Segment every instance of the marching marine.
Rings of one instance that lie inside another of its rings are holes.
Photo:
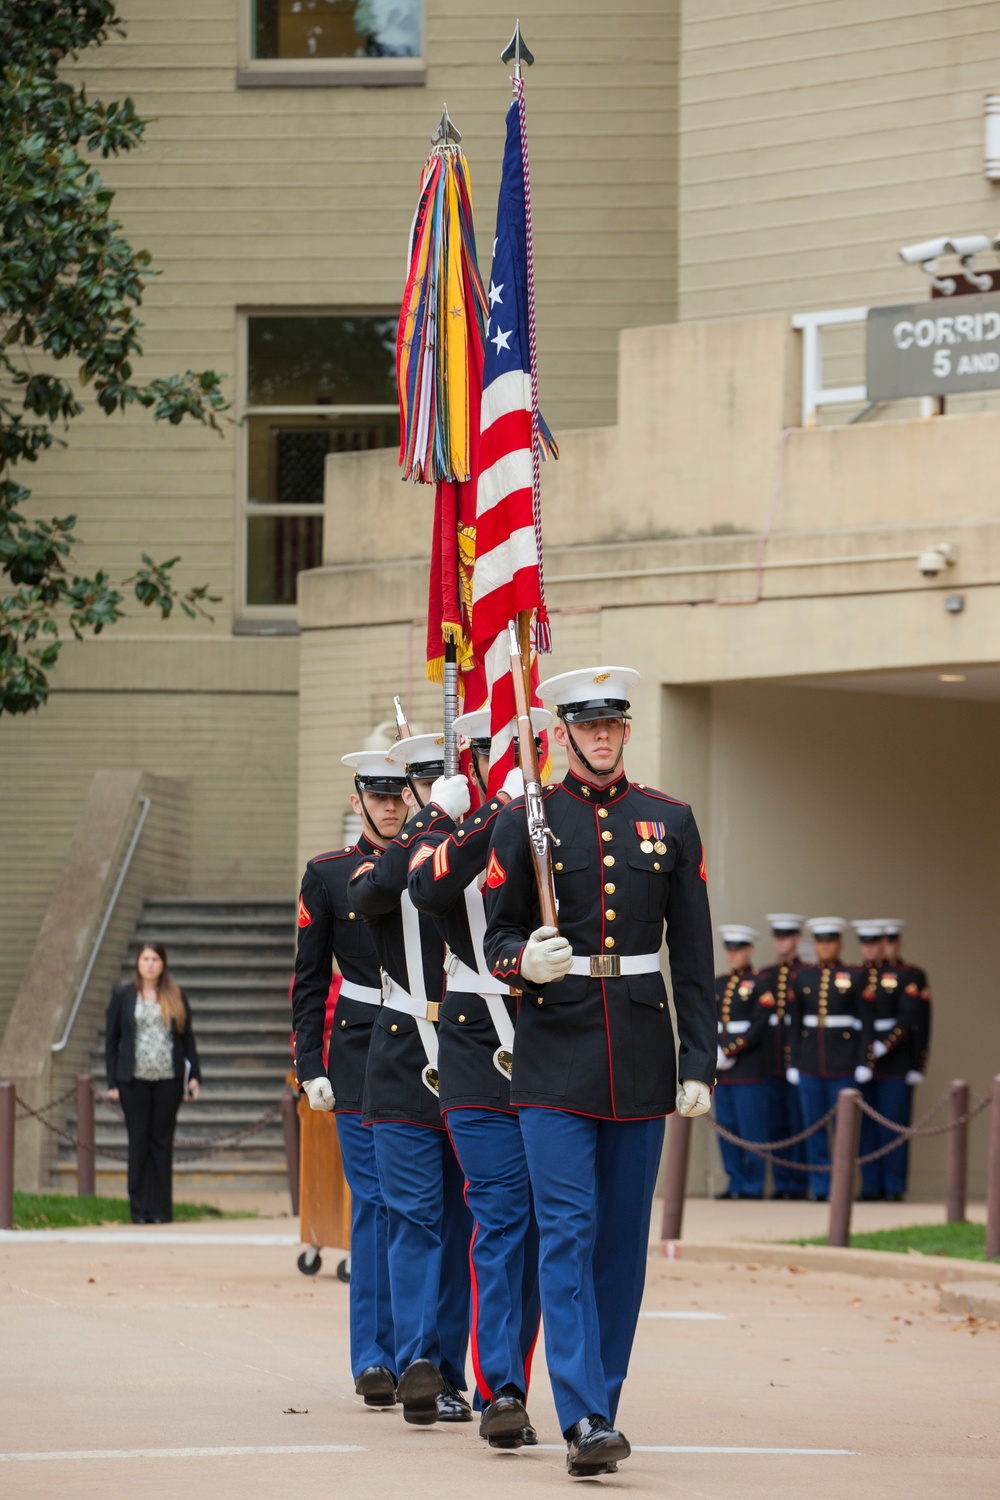
[[[759,970],[757,984],[760,995],[773,1001],[769,1018],[771,1034],[768,1088],[769,1108],[769,1140],[784,1140],[799,1133],[802,1128],[798,1091],[786,1078],[786,1056],[790,1018],[788,1011],[788,994],[791,981],[802,962],[798,952],[804,916],[790,913],[772,913],[768,915],[777,962]],[[772,1199],[800,1200],[808,1197],[805,1173],[782,1162],[805,1163],[804,1143],[779,1149],[772,1161]]]
[[[377,1174],[373,1133],[362,1124],[362,1098],[370,1039],[381,1001],[381,972],[368,929],[356,912],[348,889],[352,874],[362,863],[377,858],[401,829],[407,810],[402,794],[406,783],[400,769],[387,764],[383,753],[365,751],[342,757],[355,770],[355,791],[350,800],[364,827],[357,843],[314,857],[304,871],[298,902],[298,939],[292,997],[296,1073],[313,1110],[334,1110],[344,1172],[351,1192],[350,1344],[356,1391],[370,1407],[395,1405],[396,1370],[387,1255],[387,1216]],[[334,959],[343,977],[335,1011],[327,1065],[322,1061],[325,1009]]]
[[[473,1419],[463,1395],[470,1312],[469,1246],[472,1220],[463,1198],[463,1179],[441,1116],[438,1092],[438,1014],[444,986],[444,944],[431,918],[417,912],[407,893],[407,870],[422,833],[430,833],[443,813],[425,810],[434,780],[443,773],[442,736],[422,735],[398,741],[385,755],[390,765],[407,775],[403,796],[415,814],[387,848],[357,865],[348,888],[352,908],[366,920],[383,970],[383,1003],[373,1027],[364,1091],[364,1122],[373,1127],[378,1174],[388,1214],[388,1256],[400,1400],[405,1421],[417,1425]]]
[[[628,1365],[642,1296],[651,1206],[667,1115],[675,1106],[686,1116],[708,1112],[715,1075],[716,1031],[711,928],[703,847],[690,807],[626,777],[621,761],[630,732],[628,693],[640,676],[629,668],[604,667],[566,673],[539,685],[538,696],[556,705],[555,739],[566,751],[570,769],[562,782],[544,789],[543,811],[557,843],[553,851],[559,929],[542,926],[523,800],[517,799],[497,816],[488,876],[486,955],[494,976],[520,988],[510,1102],[518,1108],[540,1233],[540,1282],[548,1367],[572,1476],[606,1473],[631,1453],[627,1438],[613,1426]],[[666,928],[680,1046],[678,1063],[659,959]]]
[[[771,1066],[768,1045],[769,1020],[775,1004],[769,992],[759,992],[752,960],[757,930],[737,923],[719,926],[730,968],[727,973],[716,976],[715,984],[718,1007],[718,1046],[716,1066],[719,1075],[714,1098],[716,1116],[720,1125],[743,1140],[763,1143],[769,1140],[768,1074]],[[766,1168],[765,1157],[746,1150],[720,1136],[720,1150],[729,1179],[727,1189],[716,1197],[726,1199],[763,1199]]]
[[[439,1069],[442,1111],[466,1180],[466,1197],[475,1221],[470,1254],[474,1289],[471,1346],[477,1386],[484,1405],[479,1432],[493,1446],[509,1448],[536,1441],[525,1407],[532,1352],[539,1328],[538,1243],[526,1158],[517,1115],[509,1103],[516,1004],[510,985],[491,974],[483,953],[486,919],[483,885],[487,885],[490,843],[500,809],[523,790],[523,775],[515,768],[498,792],[458,823],[443,819],[410,861],[409,887],[414,906],[433,915],[447,944],[446,989],[439,1025]],[[454,731],[470,740],[474,773],[485,795],[490,750],[490,710],[486,708],[457,718]],[[457,817],[469,803],[466,779],[435,783],[433,810],[439,806]],[[547,728],[553,716],[537,707],[530,712],[535,731]],[[455,785],[455,806],[446,804]]]
[[[838,917],[811,918],[807,924],[814,939],[818,963],[799,968],[790,985],[790,1027],[788,1080],[799,1088],[804,1129],[818,1122],[835,1103],[841,1089],[870,1081],[873,1056],[872,1003],[864,998],[865,976],[856,967],[843,964],[840,956],[846,921]],[[806,1142],[810,1187],[815,1201],[828,1201],[830,1154],[826,1129],[811,1133]]]

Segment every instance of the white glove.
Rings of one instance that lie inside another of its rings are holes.
[[[905,1081],[908,1085],[915,1086],[921,1084],[924,1080],[924,1074],[917,1070],[909,1070],[905,1076]]]
[[[736,1059],[727,1057],[721,1048],[717,1048],[717,1071],[726,1071],[732,1068],[735,1064]]]
[[[883,1042],[876,1040],[873,1044],[873,1049],[874,1057],[878,1059],[886,1055],[889,1050]]]
[[[467,778],[463,775],[459,774],[451,777],[439,777],[432,783],[430,800],[439,806],[453,821],[458,822],[470,811],[471,800]]]
[[[862,1084],[868,1083],[872,1080],[873,1074],[872,1069],[865,1065],[858,1065],[854,1071],[854,1078],[857,1083]]]
[[[320,1111],[329,1111],[335,1108],[335,1100],[331,1084],[327,1077],[323,1076],[304,1081],[301,1086],[306,1095],[313,1110]]]
[[[800,1082],[800,1072],[798,1068],[794,1067],[790,1067],[785,1070],[786,1081],[794,1086],[798,1086]]]
[[[709,1113],[711,1101],[711,1092],[707,1084],[698,1080],[681,1080],[676,1098],[677,1110],[682,1116],[692,1118]]]
[[[524,791],[524,779],[521,767],[515,766],[508,773],[499,791],[509,796],[512,800],[523,795]]]
[[[543,926],[532,932],[523,951],[520,967],[520,974],[532,983],[542,985],[560,980],[567,974],[571,966],[573,955],[569,941],[560,935],[555,928]]]

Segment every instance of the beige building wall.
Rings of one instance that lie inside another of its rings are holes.
[[[682,39],[680,314],[684,319],[920,300],[928,288],[920,269],[902,266],[897,248],[945,233],[995,233],[999,189],[983,177],[983,99],[1000,81],[1000,20],[992,5],[935,0],[809,0],[789,5],[782,0],[687,0]]]

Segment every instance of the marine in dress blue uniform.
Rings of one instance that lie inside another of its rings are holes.
[[[487,708],[457,718],[454,731],[470,742],[474,772],[486,800],[459,822],[443,817],[410,862],[409,889],[414,906],[433,916],[446,942],[446,991],[439,1022],[439,1071],[441,1108],[466,1179],[466,1199],[475,1219],[470,1253],[473,1289],[471,1343],[473,1366],[483,1410],[479,1433],[494,1447],[515,1447],[534,1438],[525,1407],[532,1354],[539,1330],[538,1241],[525,1152],[517,1115],[509,1100],[516,1003],[509,985],[491,974],[483,953],[486,924],[483,885],[493,830],[501,808],[523,789],[523,776],[514,769],[495,798],[485,797],[490,749],[490,713]],[[452,782],[435,782],[429,812],[437,812]],[[531,710],[536,732],[548,727],[553,716],[545,709]],[[464,798],[457,806],[468,806],[468,786],[464,777],[455,777]]]
[[[871,1081],[873,1054],[873,1005],[864,998],[865,980],[858,968],[841,962],[842,937],[847,924],[842,917],[811,918],[807,924],[815,942],[818,963],[799,968],[790,986],[790,1064],[787,1077],[799,1087],[804,1128],[814,1124],[830,1109],[842,1089]],[[828,1130],[815,1131],[806,1141],[810,1188],[815,1201],[828,1200],[830,1154]]]
[[[865,1098],[883,1117],[903,1127],[911,1122],[913,1085],[908,1079],[912,1063],[914,1036],[919,1032],[923,1005],[916,972],[887,958],[883,919],[853,921],[860,945],[867,984],[866,991],[873,1003],[873,1077],[863,1090]],[[862,1167],[861,1201],[902,1201],[906,1193],[908,1170],[908,1142],[904,1139],[891,1151]],[[899,1137],[888,1127],[863,1114],[859,1149],[862,1156],[888,1145]]]
[[[570,769],[562,783],[544,789],[544,814],[559,844],[552,850],[560,932],[541,927],[523,801],[518,798],[498,815],[487,873],[487,958],[494,976],[522,988],[516,1023],[511,1101],[518,1108],[540,1232],[540,1280],[547,1362],[571,1475],[603,1473],[631,1452],[626,1438],[613,1426],[628,1365],[644,1283],[650,1212],[666,1116],[677,1104],[687,1114],[707,1112],[715,1076],[716,1032],[711,929],[703,846],[689,806],[626,777],[621,761],[629,734],[627,693],[639,678],[632,669],[607,667],[568,673],[540,685],[538,695],[555,703],[559,720],[553,736],[567,751]],[[666,927],[680,1047],[679,1068],[659,958]]]
[[[798,1090],[787,1081],[789,1035],[788,996],[789,985],[801,962],[798,949],[805,916],[792,913],[771,913],[766,916],[772,932],[777,961],[758,970],[757,989],[762,998],[770,997],[773,1002],[769,1015],[770,1039],[768,1045],[770,1060],[770,1075],[768,1081],[769,1115],[769,1140],[783,1140],[799,1133],[802,1127]],[[805,1164],[805,1145],[800,1143],[777,1151],[777,1160],[772,1158],[772,1198],[784,1200],[801,1200],[808,1196],[806,1174],[792,1166],[782,1165],[782,1161]]]
[[[398,1395],[405,1420],[416,1425],[473,1419],[470,1406],[463,1396],[470,1313],[469,1246],[473,1222],[463,1196],[464,1180],[441,1117],[438,1090],[438,1014],[444,986],[444,943],[432,919],[414,909],[407,890],[408,867],[423,835],[433,832],[438,816],[424,807],[433,779],[443,771],[441,736],[421,735],[396,743],[386,754],[393,767],[407,767],[407,798],[416,813],[382,854],[358,864],[349,887],[350,900],[368,924],[383,973],[383,1004],[377,1015],[368,1056],[363,1104],[364,1121],[373,1127],[378,1174],[388,1213],[388,1256],[398,1372]]]
[[[740,924],[726,924],[719,927],[730,966],[727,972],[716,977],[715,985],[718,1013],[717,1085],[714,1098],[715,1112],[719,1123],[731,1133],[748,1141],[764,1143],[769,1139],[769,1019],[775,1003],[769,993],[757,991],[757,971],[752,967],[753,946],[758,935],[754,928]],[[719,1137],[720,1150],[729,1181],[726,1191],[715,1195],[719,1198],[763,1199],[767,1159]]]
[[[924,1081],[928,1061],[932,1027],[932,995],[927,974],[923,968],[904,959],[901,952],[902,932],[906,925],[903,919],[891,918],[883,920],[887,961],[906,970],[910,977],[907,982],[916,983],[921,1004],[918,1008],[918,1020],[911,1038],[909,1059],[910,1065],[905,1081],[913,1088]]]
[[[351,800],[364,829],[357,843],[318,855],[307,864],[301,883],[298,906],[298,937],[292,1000],[296,1073],[315,1108],[334,1107],[342,1161],[351,1196],[351,1241],[350,1324],[351,1360],[357,1391],[371,1407],[395,1404],[396,1370],[387,1256],[388,1220],[377,1174],[373,1132],[362,1124],[362,1098],[370,1038],[381,1001],[381,968],[366,925],[354,908],[348,890],[352,874],[362,862],[376,858],[403,825],[407,810],[402,795],[406,779],[378,753],[360,752],[344,758],[355,769],[355,793]],[[323,1061],[325,1008],[334,959],[343,978],[336,1006],[327,1065]],[[312,1085],[329,1078],[330,1091]]]

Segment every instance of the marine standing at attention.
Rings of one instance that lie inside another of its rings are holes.
[[[569,672],[539,685],[538,696],[556,705],[555,739],[568,753],[568,776],[544,790],[544,815],[559,843],[553,852],[559,928],[541,927],[523,799],[517,799],[499,814],[489,862],[486,952],[493,975],[521,989],[515,1035],[511,1102],[518,1108],[540,1232],[540,1284],[547,1359],[570,1475],[587,1476],[608,1472],[631,1453],[627,1438],[613,1426],[628,1365],[642,1296],[652,1200],[667,1115],[676,1107],[688,1117],[708,1112],[715,1077],[716,1028],[711,927],[703,846],[690,807],[626,777],[621,760],[630,734],[628,693],[640,676],[630,668],[606,667]],[[666,928],[680,1048],[679,1067],[659,958]]]

